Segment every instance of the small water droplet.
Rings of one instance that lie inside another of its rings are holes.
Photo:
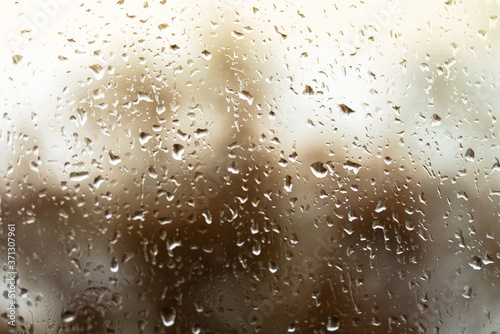
[[[330,315],[328,320],[327,327],[327,331],[331,332],[339,330],[340,324],[338,317],[334,315]]]
[[[142,145],[146,144],[153,136],[150,134],[145,132],[141,132],[139,139],[139,140],[141,144]]]
[[[469,299],[471,298],[472,292],[472,287],[468,285],[466,285],[463,290],[462,295],[464,298]]]
[[[436,114],[433,114],[432,119],[432,125],[435,126],[439,125],[441,124],[441,120],[442,120],[440,116]]]
[[[97,80],[99,80],[103,78],[104,74],[104,69],[101,65],[97,64],[95,64],[90,66],[89,66]]]
[[[116,258],[117,257],[113,257],[111,261],[111,265],[110,268],[111,272],[115,273],[118,272],[119,268],[119,264]]]
[[[473,256],[473,257],[469,263],[469,264],[472,268],[476,270],[480,270],[482,267],[481,259],[479,257],[475,256]]]
[[[381,321],[379,317],[378,316],[374,316],[372,319],[371,325],[372,324],[374,326],[379,326],[381,325]]]
[[[414,222],[411,220],[406,220],[405,222],[405,226],[408,231],[410,231],[414,230],[415,226]]]
[[[314,95],[315,93],[313,89],[313,88],[308,85],[306,85],[304,90],[303,93],[305,95]]]
[[[248,102],[249,105],[252,105],[254,97],[247,91],[242,91],[240,92],[239,93],[239,97],[244,100]]]
[[[66,312],[62,313],[61,317],[63,321],[63,322],[68,323],[73,322],[76,318],[76,314],[74,312],[70,311],[64,311]]]
[[[202,129],[198,128],[194,133],[196,139],[201,138],[207,136],[208,136],[209,132],[207,129]]]
[[[208,50],[203,50],[201,54],[201,57],[206,60],[207,60],[207,61],[211,59],[212,55],[211,54]]]
[[[113,154],[110,150],[109,155],[110,162],[112,165],[116,165],[120,163],[121,162],[121,158],[117,155]]]
[[[167,327],[171,327],[175,322],[176,315],[176,311],[175,308],[171,307],[166,307],[162,309],[161,308],[160,314],[163,325]]]
[[[160,224],[160,225],[164,225],[171,224],[173,220],[171,219],[173,218],[166,217],[162,217],[158,219],[158,220]]]
[[[473,162],[475,158],[475,152],[470,148],[468,148],[465,154],[465,159],[469,162]]]
[[[244,34],[235,30],[230,34],[234,37],[239,40],[240,38],[241,40],[244,36]]]
[[[261,251],[261,244],[258,242],[256,243],[252,246],[252,253],[256,256],[260,255]]]
[[[177,54],[179,52],[180,48],[178,45],[174,44],[175,45],[170,45],[170,49],[172,54]]]
[[[184,151],[184,146],[180,144],[174,144],[172,154],[174,159],[178,160],[182,160]]]
[[[176,248],[182,245],[182,243],[181,241],[176,239],[172,237],[171,237],[169,241],[167,242],[167,246],[170,251],[171,251]]]
[[[191,332],[192,330],[192,334],[199,334],[201,333],[201,329],[200,325],[196,324],[192,327]]]
[[[87,171],[82,171],[80,172],[71,172],[70,175],[70,180],[73,181],[79,182],[84,180],[88,178],[89,176],[89,172]]]
[[[170,26],[166,23],[163,23],[158,25],[159,30],[163,30],[169,27]]]
[[[207,209],[205,209],[203,213],[202,211],[202,216],[204,217],[205,221],[207,224],[211,224],[212,222],[212,217],[210,211]]]
[[[387,200],[383,199],[379,199],[378,203],[375,209],[375,212],[379,213],[387,209],[386,205],[385,207],[385,201]]]
[[[269,264],[269,271],[272,273],[276,273],[278,269],[278,265],[274,262],[272,260]]]
[[[22,61],[23,57],[23,56],[18,54],[13,56],[12,57],[13,63],[16,64],[17,64]]]
[[[346,170],[355,173],[353,174],[357,174],[362,166],[360,164],[350,161],[348,161],[343,165]]]
[[[349,115],[355,112],[355,111],[346,105],[345,104],[341,104],[339,105],[340,109],[344,114]]]
[[[284,188],[287,192],[291,192],[292,191],[293,185],[291,176],[287,175],[285,178],[285,181]]]
[[[318,161],[310,165],[311,170],[316,177],[319,178],[323,178],[327,176],[328,170],[327,170],[322,162]]]

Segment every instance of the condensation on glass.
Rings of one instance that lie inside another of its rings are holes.
[[[0,332],[25,333],[496,333],[500,327],[500,225],[500,153],[498,137],[500,58],[499,1],[309,1],[305,2],[241,0],[176,1],[81,1],[45,0],[10,2],[2,10],[0,157],[1,253],[5,263],[7,224],[17,225],[17,327],[7,325],[7,288],[2,288]],[[2,279],[6,283],[5,264]]]

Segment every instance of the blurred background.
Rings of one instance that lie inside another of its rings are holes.
[[[43,0],[10,2],[0,14],[1,48],[0,192],[1,256],[3,262],[0,333],[495,333],[500,330],[500,171],[498,133],[500,60],[499,1],[343,1],[312,0],[307,2],[240,0],[114,2],[94,1]],[[17,327],[7,325],[7,224],[16,224],[17,258]]]

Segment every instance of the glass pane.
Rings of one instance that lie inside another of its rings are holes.
[[[228,0],[135,2],[43,0],[10,2],[0,14],[1,46],[0,196],[1,250],[3,265],[0,332],[33,333],[496,333],[500,327],[499,280],[500,153],[498,143],[500,48],[499,1],[343,1],[276,2]]]

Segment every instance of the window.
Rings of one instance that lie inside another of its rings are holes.
[[[498,138],[500,56],[499,1],[348,1],[268,2],[255,0],[159,1],[82,1],[45,0],[13,2],[5,6],[2,19],[0,155],[1,251],[4,264],[1,332],[52,333],[494,333],[500,329],[499,257],[500,170]]]

